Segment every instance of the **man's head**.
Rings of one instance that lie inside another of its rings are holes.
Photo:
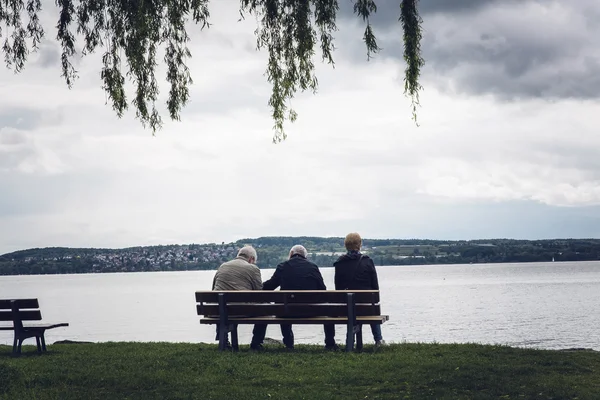
[[[242,258],[252,264],[255,264],[257,260],[257,253],[255,249],[251,246],[250,245],[246,245],[239,250],[237,256]]]
[[[355,233],[349,233],[345,238],[344,244],[347,251],[360,251],[362,245],[362,241],[361,236],[357,233],[353,232]]]
[[[301,245],[296,245],[292,247],[289,254],[289,258],[290,258],[295,255],[299,255],[305,258],[307,258],[308,253],[305,247]]]

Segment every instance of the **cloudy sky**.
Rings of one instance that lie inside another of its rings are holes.
[[[320,93],[300,95],[292,102],[299,115],[297,123],[287,126],[288,140],[272,145],[272,123],[267,102],[271,90],[264,76],[267,53],[255,51],[254,19],[238,22],[238,1],[226,0],[211,3],[211,29],[193,33],[191,71],[195,82],[181,122],[168,122],[155,138],[135,120],[133,110],[120,121],[106,103],[99,76],[100,62],[96,55],[77,62],[81,77],[69,91],[60,76],[59,50],[51,30],[57,12],[49,5],[47,38],[38,54],[32,55],[25,71],[18,75],[0,66],[0,253],[32,247],[60,246],[85,247],[123,247],[155,244],[220,242],[267,235],[342,236],[354,230],[369,238],[430,238],[434,239],[600,237],[600,3],[596,0],[558,1],[422,0],[424,67],[419,128],[411,120],[409,100],[403,96],[403,66],[398,1],[379,0],[379,12],[373,21],[383,51],[367,63],[360,20],[351,14],[351,0],[341,0],[335,69],[319,64]]]

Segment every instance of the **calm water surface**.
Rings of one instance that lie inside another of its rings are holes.
[[[522,347],[553,349],[579,347],[600,349],[600,262],[415,266],[378,267],[383,313],[389,314],[391,320],[383,325],[383,337],[389,342],[467,342],[501,344]],[[213,342],[214,326],[200,325],[196,314],[194,294],[195,290],[209,290],[215,271],[169,272],[28,276],[0,276],[0,298],[39,297],[44,320],[50,322],[70,322],[70,327],[47,331],[48,343],[65,339],[97,342],[122,341]],[[322,328],[315,326],[295,326],[296,343],[323,343]],[[252,326],[240,326],[240,343],[249,343]],[[333,268],[321,268],[327,287],[333,288]],[[12,333],[0,331],[0,344],[12,344]],[[278,326],[269,326],[267,337],[281,339]],[[344,343],[345,327],[338,326],[336,339]],[[364,335],[366,343],[373,342],[368,328]],[[273,274],[272,270],[261,270],[265,280]]]

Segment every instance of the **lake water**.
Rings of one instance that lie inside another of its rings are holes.
[[[557,262],[549,263],[448,265],[378,267],[383,313],[390,315],[390,321],[383,325],[383,338],[389,342],[489,343],[533,348],[558,349],[578,347],[600,349],[600,262]],[[214,326],[200,325],[195,308],[194,291],[210,289],[214,271],[170,272],[24,276],[0,276],[0,298],[39,297],[44,322],[70,322],[70,327],[56,329],[46,332],[48,343],[66,339],[91,342],[125,341],[214,342]],[[315,326],[294,326],[296,343],[323,343],[322,328]],[[251,326],[240,326],[240,343],[247,344],[251,337]],[[327,287],[333,288],[333,268],[321,268]],[[0,331],[0,344],[12,344],[12,332]],[[269,326],[267,337],[281,339],[279,326]],[[345,326],[337,326],[336,340],[342,344],[345,339]],[[372,342],[370,330],[366,329],[364,336],[366,344]],[[263,279],[269,279],[272,270],[262,270]]]

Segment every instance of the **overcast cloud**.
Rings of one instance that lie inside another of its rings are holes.
[[[20,75],[0,67],[0,254],[33,246],[120,247],[152,244],[218,242],[267,235],[305,235],[340,236],[355,230],[367,237],[464,239],[502,237],[523,238],[600,237],[600,123],[600,3],[594,0],[560,1],[421,1],[425,32],[423,50],[426,61],[418,129],[410,119],[409,101],[402,95],[402,49],[398,2],[379,1],[378,16],[373,19],[383,52],[368,63],[362,38],[363,25],[351,12],[351,3],[341,5],[335,69],[319,64],[320,93],[300,95],[292,102],[299,114],[298,122],[287,127],[288,141],[272,145],[272,124],[267,104],[270,88],[265,80],[266,52],[255,52],[254,19],[238,22],[237,1],[211,3],[212,28],[193,35],[191,69],[195,84],[181,122],[168,122],[154,138],[129,113],[120,121],[106,103],[99,76],[100,64],[97,54],[77,62],[81,77],[69,91],[60,76],[58,46],[49,38]]]

